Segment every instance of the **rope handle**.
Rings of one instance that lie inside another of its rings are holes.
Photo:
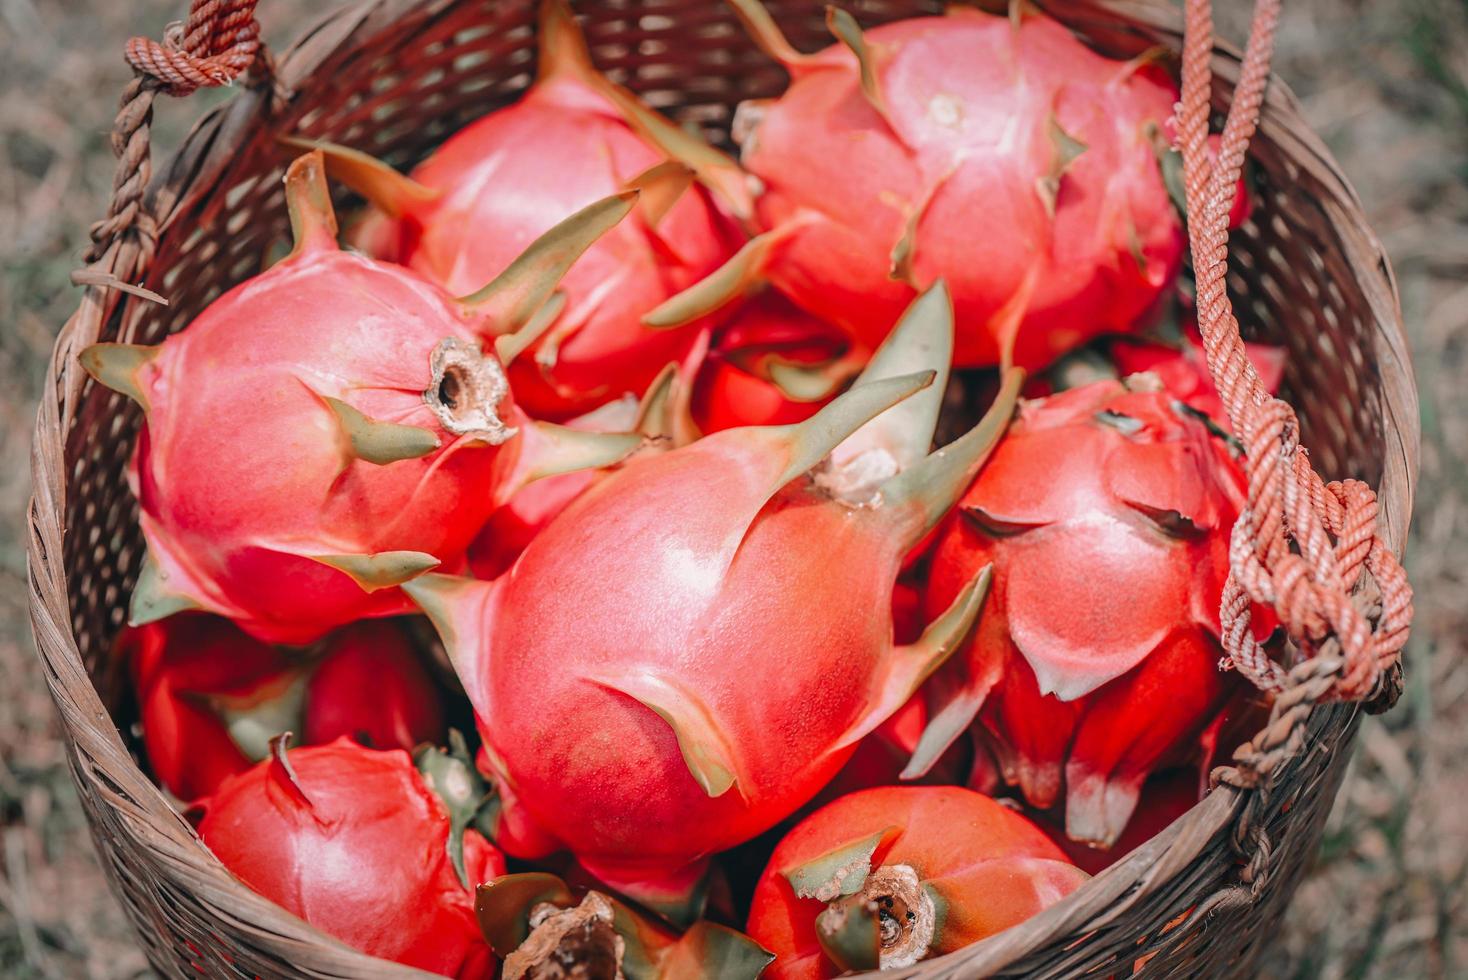
[[[259,38],[259,26],[254,15],[258,0],[192,0],[187,21],[168,25],[161,43],[141,36],[130,39],[125,48],[125,57],[135,75],[124,91],[112,133],[112,148],[118,159],[107,216],[89,229],[92,243],[84,259],[90,267],[75,271],[71,279],[78,285],[113,286],[154,299],[158,297],[118,280],[109,269],[96,268],[118,243],[130,236],[138,243],[137,272],[147,268],[156,247],[158,226],[142,201],[151,175],[150,133],[154,100],[159,93],[184,98],[200,88],[228,85],[248,69],[260,81],[268,81],[273,74],[268,55]]]
[[[1178,132],[1182,150],[1199,323],[1211,376],[1244,447],[1249,499],[1232,532],[1229,575],[1222,598],[1224,666],[1236,668],[1260,689],[1278,693],[1295,687],[1316,670],[1287,671],[1268,657],[1250,630],[1250,605],[1256,602],[1273,606],[1290,637],[1316,666],[1331,665],[1329,686],[1312,685],[1317,699],[1392,703],[1400,692],[1400,654],[1408,638],[1413,613],[1412,591],[1399,561],[1376,530],[1377,502],[1374,490],[1356,479],[1325,483],[1311,466],[1307,450],[1299,444],[1299,422],[1291,406],[1269,394],[1248,358],[1226,289],[1228,216],[1250,139],[1258,126],[1281,0],[1257,0],[1241,72],[1214,163],[1207,152],[1214,40],[1210,0],[1187,0]]]

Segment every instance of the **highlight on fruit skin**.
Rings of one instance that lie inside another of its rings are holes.
[[[186,612],[155,623],[124,629],[116,646],[126,663],[138,703],[144,749],[154,777],[178,799],[189,802],[210,794],[224,778],[240,773],[269,756],[269,740],[283,731],[302,731],[304,745],[323,744],[345,736],[379,749],[411,749],[422,742],[440,742],[446,733],[438,690],[401,629],[392,621],[362,622],[332,633],[314,650],[286,650],[260,642],[219,617]]]
[[[756,887],[748,923],[749,935],[777,956],[763,976],[768,980],[823,980],[849,972],[905,967],[966,946],[1028,919],[1070,893],[1088,879],[1042,831],[1023,816],[979,793],[951,786],[878,787],[844,796],[803,820],[780,841]]]
[[[1102,381],[1022,405],[1017,420],[963,500],[932,555],[926,608],[943,608],[975,568],[992,566],[994,586],[986,614],[964,651],[950,660],[926,688],[933,719],[905,775],[917,775],[976,718],[990,738],[1004,781],[1020,788],[1030,805],[1044,809],[1064,801],[1067,832],[1073,839],[1107,847],[1122,833],[1149,772],[1188,758],[1242,681],[1221,669],[1219,607],[1228,564],[1230,530],[1246,498],[1245,477],[1227,441],[1143,374],[1124,382]],[[1255,633],[1265,638],[1274,626],[1271,612],[1257,611]]]
[[[1181,218],[1171,202],[1159,163],[1164,127],[1179,93],[1171,77],[1143,58],[1121,63],[1097,54],[1050,17],[1017,6],[1014,19],[952,4],[945,15],[896,21],[865,31],[842,9],[829,7],[828,24],[838,42],[812,55],[794,51],[757,0],[729,0],[758,43],[791,74],[791,84],[780,97],[743,104],[735,125],[745,168],[761,182],[758,216],[764,234],[714,276],[649,314],[649,322],[668,324],[718,308],[753,284],[765,280],[820,319],[843,326],[866,349],[875,348],[914,293],[942,277],[952,290],[957,316],[955,364],[964,367],[998,364],[1007,340],[1014,338],[1014,363],[1033,371],[1102,333],[1131,331],[1176,278],[1185,239]]]
[[[534,418],[565,422],[629,393],[639,398],[665,363],[681,359],[695,340],[698,327],[674,331],[648,329],[641,321],[643,313],[709,274],[733,254],[743,237],[720,192],[730,182],[710,173],[699,161],[723,156],[707,146],[687,149],[693,138],[668,124],[657,125],[655,113],[598,74],[566,0],[541,0],[537,80],[519,101],[482,117],[450,137],[406,177],[357,150],[293,139],[291,146],[323,148],[331,174],[376,204],[376,214],[353,237],[369,254],[403,264],[455,294],[469,293],[507,268],[525,245],[579,208],[631,186],[644,192],[637,210],[578,258],[558,287],[566,303],[525,355],[508,366],[516,401]],[[726,157],[718,173],[739,169]]]
[[[288,735],[272,741],[272,757],[241,774],[229,777],[198,807],[196,824],[201,838],[227,868],[252,889],[325,932],[366,953],[462,980],[492,980],[497,962],[476,924],[472,887],[505,874],[504,856],[475,829],[463,832],[463,878],[456,871],[450,851],[451,828],[448,810],[402,750],[376,751],[342,738],[327,745],[286,750]]]
[[[790,426],[729,429],[672,451],[631,459],[573,502],[532,541],[509,572],[491,584],[430,574],[406,586],[439,630],[476,712],[501,805],[495,838],[512,856],[533,859],[564,848],[607,885],[674,918],[685,914],[710,855],[749,839],[791,814],[835,774],[860,740],[904,704],[968,633],[978,615],[988,578],[980,569],[911,644],[895,644],[890,613],[895,582],[907,553],[947,514],[1007,424],[1021,379],[1016,371],[985,421],[937,453],[928,453],[951,352],[951,309],[941,284],[919,299],[855,385],[805,422]]]
[[[697,976],[724,980],[755,980],[772,959],[772,955],[745,935],[702,918],[680,933],[663,921],[640,912],[604,891],[573,889],[561,878],[540,871],[502,876],[477,888],[476,911],[483,935],[504,962],[502,980],[534,980],[545,977],[602,977],[632,980],[683,980]]]
[[[615,461],[642,443],[635,435],[580,434],[528,419],[514,403],[491,333],[507,348],[549,299],[559,276],[583,250],[633,209],[636,192],[614,195],[576,214],[530,245],[516,265],[472,297],[458,300],[407,270],[338,249],[322,154],[314,152],[295,160],[285,178],[296,245],[289,257],[218,298],[184,330],[155,347],[97,343],[81,352],[80,363],[94,378],[138,401],[147,417],[131,463],[130,482],[140,502],[147,557],[131,599],[130,622],[140,625],[189,608],[224,615],[266,643],[305,644],[355,620],[412,611],[397,585],[434,567],[456,567],[490,512],[530,479]]]

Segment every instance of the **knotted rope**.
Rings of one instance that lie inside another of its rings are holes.
[[[252,64],[259,50],[259,28],[254,16],[257,0],[194,0],[187,22],[168,25],[162,44],[148,38],[134,37],[126,44],[125,57],[136,72],[161,82],[164,94],[184,98],[199,88],[228,84]]]
[[[141,268],[148,264],[157,241],[157,221],[141,204],[151,174],[149,133],[154,99],[159,92],[181,98],[199,89],[228,84],[264,56],[254,12],[258,0],[193,0],[187,22],[170,24],[161,43],[137,36],[126,43],[125,56],[136,75],[124,91],[111,138],[118,163],[107,217],[93,225],[89,233],[93,243],[84,260],[97,263],[124,234],[136,236]],[[86,269],[73,274],[74,281],[96,284],[99,280]]]
[[[1250,603],[1270,604],[1307,658],[1338,652],[1340,666],[1326,696],[1343,700],[1364,700],[1391,682],[1413,618],[1412,592],[1399,562],[1376,530],[1377,504],[1373,490],[1358,480],[1322,482],[1299,443],[1299,423],[1292,407],[1269,394],[1248,358],[1226,290],[1228,216],[1250,139],[1257,128],[1279,14],[1279,0],[1258,0],[1241,73],[1225,123],[1216,164],[1210,162],[1206,144],[1211,102],[1213,31],[1210,0],[1187,0],[1179,131],[1183,159],[1199,323],[1212,379],[1245,450],[1249,500],[1232,531],[1229,574],[1222,600],[1225,660],[1264,690],[1279,692],[1289,684],[1286,670],[1269,658],[1251,632]]]

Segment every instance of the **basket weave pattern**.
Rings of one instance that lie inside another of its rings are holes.
[[[287,159],[273,138],[291,133],[345,143],[407,168],[472,119],[514,100],[532,79],[534,9],[531,0],[370,0],[321,20],[266,76],[199,122],[177,155],[154,176],[146,202],[159,234],[139,284],[168,298],[167,307],[94,287],[59,339],[51,374],[55,399],[43,404],[37,430],[30,553],[35,634],[71,745],[72,765],[105,867],[158,968],[170,976],[406,977],[416,972],[348,950],[251,892],[228,875],[138,768],[120,734],[133,721],[124,686],[109,656],[142,555],[136,507],[124,475],[141,415],[128,400],[87,380],[75,366],[75,352],[98,339],[152,344],[182,327],[225,290],[256,273],[289,236],[280,180]],[[1286,384],[1316,468],[1326,479],[1354,476],[1379,486],[1383,535],[1398,552],[1404,542],[1417,458],[1416,402],[1390,269],[1351,190],[1281,84],[1274,83],[1252,149],[1259,190],[1251,220],[1232,238],[1230,288],[1240,320],[1290,349]],[[1130,974],[1133,962],[1152,953],[1139,976],[1246,975],[1316,846],[1345,767],[1358,709],[1337,703],[1312,707],[1303,726],[1289,726],[1302,748],[1274,773],[1249,773],[1219,788],[1182,820],[1070,898],[1006,934],[891,976],[962,977],[993,973],[1044,976]],[[732,109],[741,99],[778,94],[785,74],[754,49],[721,0],[584,0],[576,4],[600,68],[725,146]],[[1042,6],[1107,53],[1127,58],[1157,44],[1178,50],[1182,21],[1163,0],[1062,0]],[[821,3],[784,1],[767,4],[798,47],[827,44]],[[872,0],[848,5],[866,25],[940,9],[937,3]],[[1239,61],[1222,48],[1215,56],[1215,107],[1225,107]]]

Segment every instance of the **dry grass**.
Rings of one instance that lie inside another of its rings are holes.
[[[1354,768],[1334,812],[1326,845],[1265,968],[1268,976],[1286,978],[1449,977],[1468,975],[1468,643],[1468,403],[1463,379],[1468,378],[1468,4],[1463,0],[1289,0],[1281,37],[1278,67],[1304,99],[1307,115],[1343,160],[1397,266],[1422,389],[1425,453],[1410,565],[1418,593],[1418,624],[1409,653],[1409,691],[1395,713],[1365,724]],[[24,606],[23,515],[32,413],[52,335],[77,301],[66,279],[84,243],[86,223],[103,213],[111,170],[106,138],[116,95],[127,77],[119,46],[130,32],[154,33],[186,7],[184,0],[84,4],[78,0],[0,0],[0,335],[0,674],[7,688],[0,714],[0,977],[127,978],[148,972],[99,873],[67,773],[51,706],[33,659]],[[280,45],[309,6],[308,0],[265,0],[266,36]],[[156,131],[166,147],[199,107],[163,106]],[[1243,3],[1228,11],[1233,37],[1243,37]]]

